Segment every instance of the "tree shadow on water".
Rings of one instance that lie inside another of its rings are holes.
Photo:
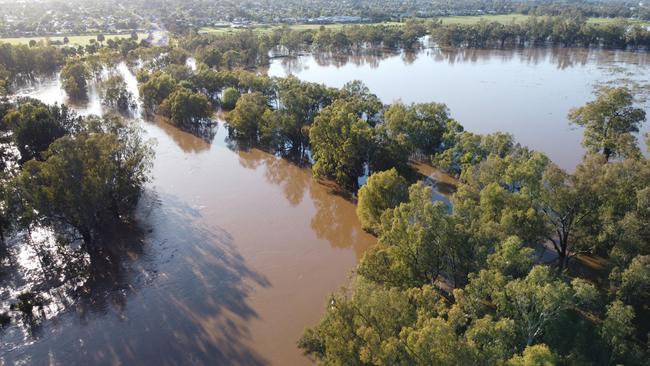
[[[248,268],[244,260],[235,250],[232,237],[222,229],[205,223],[199,211],[188,206],[173,196],[147,193],[138,208],[138,226],[115,234],[112,246],[102,262],[94,264],[95,271],[80,293],[73,309],[44,324],[36,342],[28,342],[7,353],[0,353],[0,360],[9,365],[27,362],[33,364],[113,364],[136,365],[146,364],[165,365],[263,365],[268,363],[250,347],[249,321],[258,316],[247,302],[252,289],[271,286],[267,279]]]

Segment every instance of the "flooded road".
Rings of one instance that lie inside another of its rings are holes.
[[[360,79],[385,103],[391,103],[399,99],[406,103],[435,101],[447,104],[453,118],[457,119],[468,131],[479,133],[502,131],[514,134],[516,141],[545,153],[563,168],[573,171],[584,151],[580,145],[582,129],[569,126],[566,116],[571,108],[578,107],[593,99],[594,88],[603,85],[626,85],[639,94],[650,95],[650,53],[591,49],[549,48],[506,50],[456,49],[446,50],[431,48],[415,54],[391,54],[381,53],[347,57],[323,54],[273,59],[268,72],[271,76],[285,76],[291,73],[304,80],[339,87],[351,80]],[[650,105],[646,100],[643,105],[650,116]],[[650,130],[647,124],[644,131]]]

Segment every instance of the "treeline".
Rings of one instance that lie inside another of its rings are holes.
[[[54,73],[64,62],[67,55],[65,51],[56,47],[51,46],[43,47],[29,47],[25,45],[11,45],[7,43],[0,43],[0,83],[3,83],[5,88],[15,81],[32,79],[38,75]]]
[[[475,24],[454,24],[442,25],[436,24],[431,31],[432,38],[439,44],[445,46],[482,48],[495,47],[532,47],[553,45],[554,46],[574,47],[637,48],[650,48],[650,30],[640,24],[634,24],[622,19],[601,24],[588,23],[584,17],[576,16],[538,17],[533,16],[521,22],[504,23],[481,21]]]
[[[572,1],[544,0],[546,1],[522,1],[514,5],[514,12],[529,15],[546,15],[557,16],[569,13],[578,13],[586,17],[607,18],[634,18],[650,20],[650,7],[636,1],[629,1],[625,0],[619,1],[606,1],[608,0],[592,1],[586,0]]]
[[[9,93],[12,86],[31,81],[39,77],[51,75],[61,70],[66,63],[71,63],[73,58],[86,59],[93,72],[99,68],[112,63],[118,58],[125,58],[136,59],[147,54],[147,50],[151,49],[150,45],[145,39],[138,42],[136,37],[104,41],[103,36],[97,36],[101,41],[95,40],[84,46],[63,45],[59,47],[41,42],[32,41],[30,45],[14,45],[0,42],[0,96]],[[163,50],[156,50],[157,54]]]
[[[647,365],[650,316],[647,305],[650,295],[650,160],[642,155],[635,136],[646,117],[644,111],[634,107],[632,97],[626,89],[603,89],[594,101],[571,112],[570,121],[585,127],[587,155],[572,175],[562,170],[541,153],[531,151],[515,143],[509,134],[481,136],[461,131],[443,151],[433,155],[434,162],[444,162],[443,168],[453,168],[459,177],[457,191],[452,197],[453,210],[432,199],[432,189],[419,182],[411,186],[393,169],[373,174],[359,192],[357,213],[364,227],[378,236],[378,244],[365,254],[357,269],[357,276],[348,291],[331,296],[321,323],[305,332],[298,345],[321,364],[382,365]],[[540,260],[548,245],[555,254]]]
[[[402,49],[414,49],[420,46],[419,39],[427,34],[427,29],[431,27],[426,22],[417,20],[408,20],[402,25],[362,25],[346,26],[334,29],[324,27],[314,30],[293,29],[287,26],[258,34],[252,31],[244,31],[220,35],[192,33],[181,40],[180,46],[196,57],[198,61],[211,67],[230,68],[240,67],[251,68],[268,64],[269,58],[269,51],[276,49],[291,54],[315,50],[322,50],[340,52],[358,51],[367,48]]]

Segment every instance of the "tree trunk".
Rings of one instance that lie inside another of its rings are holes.
[[[610,148],[605,147],[603,150],[603,154],[606,160],[606,162],[609,162],[612,152]]]

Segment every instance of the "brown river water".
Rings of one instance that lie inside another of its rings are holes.
[[[258,150],[236,150],[229,141],[223,123],[203,139],[160,121],[138,121],[147,137],[155,140],[156,157],[151,182],[137,210],[137,227],[117,236],[116,243],[124,253],[102,270],[105,275],[87,282],[84,290],[54,315],[36,324],[15,322],[0,331],[0,364],[77,364],[176,365],[199,364],[222,365],[298,365],[311,363],[295,346],[305,327],[318,323],[331,293],[347,283],[357,262],[376,239],[362,231],[356,217],[354,204],[330,192],[329,188],[313,179],[308,169]],[[574,163],[579,155],[579,131],[570,130],[563,118],[569,108],[589,100],[594,84],[628,78],[640,85],[649,81],[645,53],[568,50],[559,57],[555,51],[463,51],[451,54],[427,49],[417,56],[393,55],[339,58],[324,55],[274,60],[268,73],[280,75],[292,72],[304,79],[339,86],[352,79],[361,79],[386,103],[401,97],[405,102],[436,101],[448,103],[453,116],[474,132],[508,131],[530,146],[541,148],[566,167]],[[22,93],[50,103],[66,101],[57,81],[50,81]],[[437,198],[444,200],[452,181],[429,167],[419,169],[439,183]],[[81,113],[102,113],[102,106],[93,89],[88,104],[74,107]],[[123,64],[119,68],[133,90],[136,86],[134,78]]]
[[[640,103],[650,113],[647,97],[650,92],[650,53],[592,49],[558,48],[545,48],[506,50],[456,49],[446,50],[435,48],[427,48],[421,52],[391,54],[383,53],[349,56],[321,54],[274,59],[267,72],[273,76],[294,75],[303,80],[339,87],[351,80],[361,80],[387,104],[401,99],[404,103],[433,101],[444,103],[449,107],[452,117],[459,121],[467,130],[475,133],[510,132],[522,144],[544,152],[564,169],[571,170],[579,163],[584,151],[580,145],[582,130],[569,125],[566,117],[570,109],[581,106],[593,98],[594,89],[603,85],[626,85],[643,97]]]

